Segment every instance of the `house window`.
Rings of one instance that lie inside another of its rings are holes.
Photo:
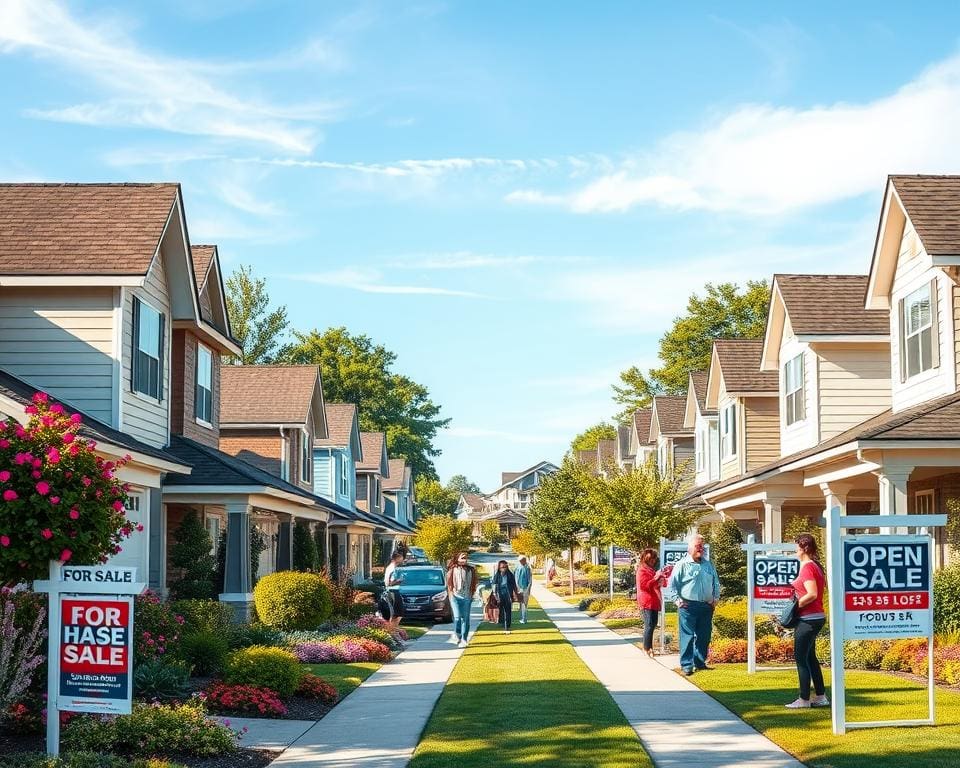
[[[340,492],[342,496],[349,496],[349,486],[348,463],[345,456],[340,456]]]
[[[221,526],[221,522],[220,518],[212,516],[208,516],[206,520],[206,528],[211,540],[212,544],[211,554],[216,555],[220,537]]]
[[[737,448],[736,404],[730,404],[722,410],[720,419],[721,423],[721,433],[720,438],[721,456],[726,459],[736,456]]]
[[[934,514],[934,496],[935,490],[931,490],[919,491],[915,494],[914,514]]]
[[[696,446],[696,457],[695,461],[696,465],[696,472],[702,472],[705,468],[705,459],[707,443],[707,431],[701,430],[697,432],[695,444]]]
[[[300,474],[302,482],[310,482],[311,478],[312,452],[311,442],[309,438],[309,433],[305,430],[301,428],[300,435],[300,445],[301,449],[300,464]]]
[[[196,371],[195,412],[196,419],[206,424],[212,424],[212,393],[213,359],[211,351],[203,345],[197,344]]]
[[[133,345],[131,385],[133,391],[161,401],[162,399],[164,344],[164,316],[158,311],[138,298],[133,296]]]
[[[658,468],[661,474],[665,474],[669,470],[668,457],[668,443],[663,440],[658,447]]]
[[[804,372],[803,355],[801,354],[788,361],[784,366],[785,422],[787,426],[803,420],[805,416],[803,387],[804,383]]]
[[[901,368],[902,378],[905,380],[934,367],[937,363],[934,358],[937,350],[933,347],[937,341],[934,334],[935,318],[935,280],[908,295],[902,301],[902,331]]]
[[[290,446],[290,441],[285,434],[281,434],[281,438],[280,477],[285,481],[290,481],[290,464],[291,458],[290,453],[292,450]]]

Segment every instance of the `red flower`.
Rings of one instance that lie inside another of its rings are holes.
[[[49,498],[50,504],[54,505],[58,504],[60,500],[60,496],[50,496]]]
[[[32,399],[33,403],[38,404],[46,403],[49,401],[49,397],[46,393],[41,391],[34,394]]]
[[[39,495],[44,496],[50,492],[50,488],[49,484],[45,481],[40,481],[35,485],[36,490]]]
[[[82,416],[78,413],[73,413],[70,417],[70,422],[75,425],[79,425],[82,421]]]
[[[6,482],[11,478],[11,473],[5,469],[0,472],[0,482]]]
[[[113,502],[112,506],[115,511],[120,512],[124,511],[124,505],[122,501],[117,500]]]
[[[3,497],[4,501],[15,501],[18,497],[17,492],[11,489],[8,489],[3,492]]]
[[[0,546],[9,547],[11,542],[10,538],[6,535],[0,535]]]
[[[59,452],[56,447],[51,446],[48,451],[47,455],[47,459],[50,464],[55,464],[59,463],[61,457]]]
[[[51,529],[46,528],[41,531],[41,535],[44,539],[48,540],[53,537],[53,533]]]
[[[63,549],[59,558],[62,563],[69,561],[72,556],[72,551],[69,549]]]
[[[63,435],[63,441],[65,444],[69,444],[73,442],[76,436],[72,433],[68,432]]]
[[[76,507],[70,509],[68,515],[70,519],[75,520],[79,518],[79,512]]]

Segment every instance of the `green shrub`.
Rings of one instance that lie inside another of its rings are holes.
[[[934,632],[939,633],[960,630],[960,564],[956,564],[934,573]]]
[[[135,665],[133,679],[135,695],[140,698],[155,700],[167,700],[179,698],[185,693],[190,671],[189,667],[182,662],[169,659],[156,658],[140,662]]]
[[[44,755],[20,753],[0,758],[0,768],[185,768],[179,763],[172,763],[160,758],[141,758],[131,759],[114,755],[82,751],[65,754],[55,758]]]
[[[213,600],[186,599],[173,601],[170,605],[172,609],[184,619],[182,630],[185,633],[208,632],[226,635],[231,631],[235,625],[233,619],[233,608],[228,604]]]
[[[233,625],[227,637],[231,649],[239,649],[254,646],[280,647],[284,645],[281,632],[258,623]]]
[[[297,688],[302,672],[298,659],[295,655],[284,649],[260,646],[251,647],[235,651],[228,656],[224,668],[224,679],[227,683],[251,685],[269,688],[283,697],[291,696]]]
[[[747,637],[747,603],[744,598],[721,601],[715,608],[713,620],[715,634],[719,637],[738,639]],[[767,615],[762,614],[755,616],[755,632],[757,637],[775,634],[775,622]]]
[[[185,635],[181,640],[177,650],[178,656],[192,668],[192,674],[196,676],[209,676],[217,674],[222,668],[230,649],[226,635],[207,631],[197,631]]]
[[[179,599],[189,598],[212,599],[219,590],[215,584],[216,572],[216,559],[213,553],[213,543],[201,518],[193,509],[185,512],[181,522],[174,533],[175,544],[170,548],[169,563],[178,577],[170,582],[170,596]]]
[[[928,641],[924,638],[907,638],[893,641],[882,657],[880,664],[881,669],[889,671],[910,671],[916,656],[921,653],[926,654]]]
[[[293,569],[299,571],[314,571],[319,570],[320,562],[315,539],[310,529],[310,522],[303,520],[298,520],[293,528]]]
[[[892,641],[884,640],[854,640],[845,642],[844,649],[844,667],[848,669],[876,670],[881,669],[882,660],[892,645]]]
[[[581,606],[580,610],[584,610],[588,613],[592,615],[599,613],[609,607],[611,607],[612,602],[608,597],[595,598],[591,597],[581,601]]]
[[[62,746],[68,750],[85,750],[102,753],[114,752],[137,757],[178,753],[196,756],[215,756],[233,752],[236,748],[237,733],[207,717],[202,704],[192,702],[176,706],[154,705],[135,703],[131,714],[102,719],[97,717],[81,716],[70,721],[62,732]]]
[[[266,576],[259,580],[254,590],[254,601],[260,621],[266,626],[282,630],[314,629],[329,618],[332,611],[331,595],[324,578],[317,574],[281,571]]]

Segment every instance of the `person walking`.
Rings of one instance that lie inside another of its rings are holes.
[[[506,560],[499,560],[497,570],[491,580],[491,585],[496,602],[499,609],[499,623],[503,628],[504,634],[510,634],[512,619],[512,608],[513,602],[518,596],[517,584],[514,574],[510,571]]]
[[[545,578],[548,585],[556,576],[556,566],[554,558],[551,556],[546,559],[545,566]]]
[[[452,638],[460,647],[466,647],[469,638],[470,626],[470,612],[472,600],[477,589],[478,581],[475,568],[468,563],[468,552],[458,552],[449,563],[446,575],[446,586],[454,622],[454,628]]]
[[[694,534],[689,538],[687,555],[677,562],[671,573],[668,584],[668,591],[677,605],[680,642],[680,662],[683,673],[688,676],[692,675],[695,669],[707,669],[707,660],[712,631],[713,612],[720,595],[719,579],[715,567],[704,556],[705,541],[702,535]]]
[[[404,613],[403,601],[401,595],[395,589],[403,583],[402,573],[397,573],[398,567],[402,564],[404,557],[403,553],[399,551],[393,551],[390,562],[386,567],[384,573],[384,589],[379,600],[379,608],[381,616],[388,621],[391,630],[397,629],[401,623]]]
[[[794,630],[794,653],[799,679],[799,698],[785,706],[790,709],[830,706],[826,694],[822,669],[816,654],[816,638],[824,626],[826,617],[823,602],[825,583],[824,573],[818,561],[818,551],[816,542],[812,534],[804,533],[796,537],[795,542],[800,563],[800,569],[797,579],[791,583],[797,597],[798,622]],[[811,699],[811,686],[815,695]]]
[[[638,607],[642,612],[644,624],[643,643],[643,649],[652,659],[654,655],[652,645],[654,632],[658,625],[659,614],[662,608],[661,588],[666,585],[666,579],[661,570],[656,570],[659,563],[659,556],[656,550],[647,547],[641,552],[636,573],[637,596],[636,596]]]
[[[526,556],[519,557],[519,566],[516,571],[515,577],[519,594],[521,615],[520,624],[527,624],[527,609],[532,587],[532,568],[528,565]]]

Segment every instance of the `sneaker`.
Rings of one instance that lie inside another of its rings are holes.
[[[457,643],[460,641],[460,637],[455,633],[451,633],[449,640],[449,642],[453,643]]]
[[[824,694],[817,696],[813,697],[810,701],[810,707],[830,707],[830,702],[827,696]]]
[[[509,630],[505,630],[505,634],[507,634],[507,635],[511,634],[511,631]]]
[[[785,708],[794,709],[811,708],[811,701],[806,700],[799,698],[791,703],[785,705]]]
[[[692,676],[694,673],[694,669],[692,668],[684,668],[682,671],[685,676]]]
[[[467,643],[465,640],[461,639],[458,643],[458,647],[461,648],[465,648],[467,647]]]

